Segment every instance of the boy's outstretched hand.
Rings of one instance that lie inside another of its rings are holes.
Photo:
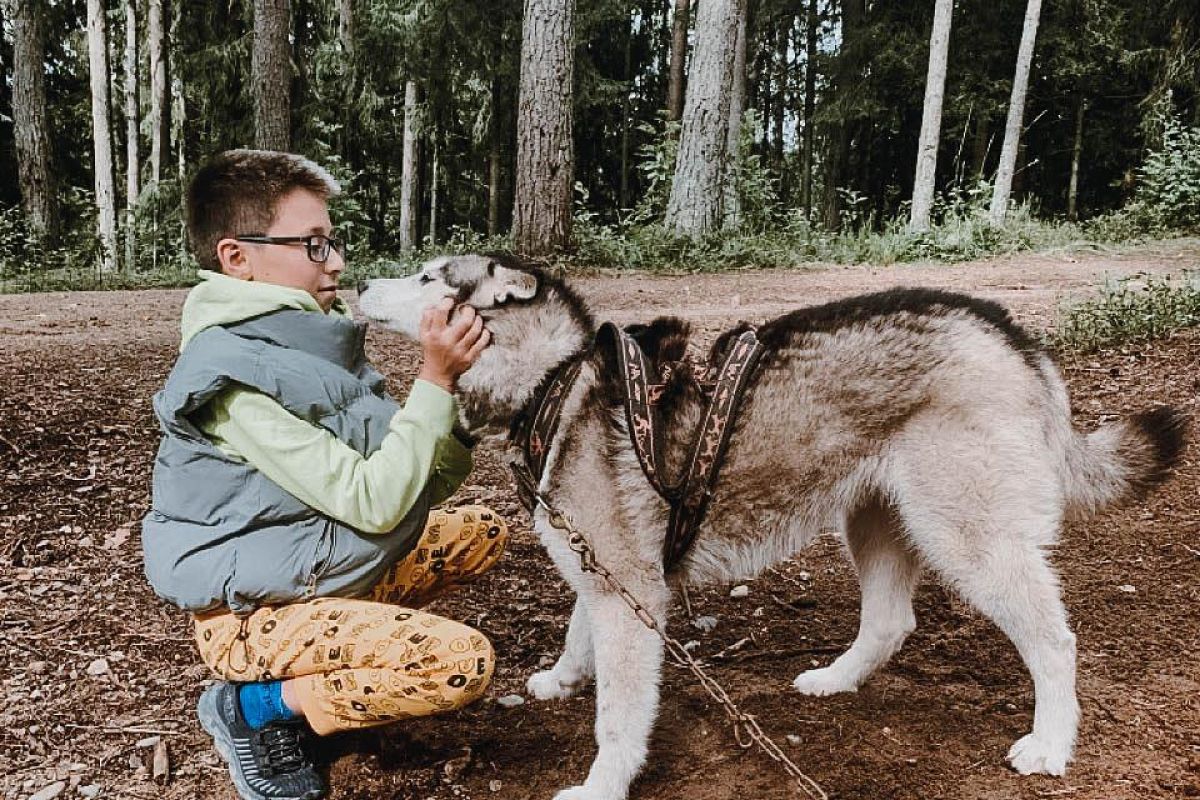
[[[468,305],[460,305],[455,309],[453,298],[445,298],[437,305],[426,310],[422,317],[419,334],[423,352],[423,361],[418,378],[435,384],[450,392],[454,391],[457,378],[471,366],[490,342],[491,333],[483,327],[483,321],[474,308]]]

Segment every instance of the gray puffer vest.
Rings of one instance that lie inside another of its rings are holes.
[[[141,524],[146,574],[157,595],[184,609],[199,612],[225,607],[238,614],[249,614],[258,606],[290,603],[322,596],[362,596],[380,579],[387,568],[414,548],[430,510],[427,490],[396,529],[386,534],[364,534],[314,511],[251,466],[224,455],[188,418],[228,386],[239,384],[267,394],[294,415],[328,431],[366,457],[377,450],[399,405],[385,394],[383,377],[368,365],[363,350],[365,325],[308,311],[282,310],[229,326],[208,328],[189,341],[153,404],[164,435],[154,467],[152,507]]]

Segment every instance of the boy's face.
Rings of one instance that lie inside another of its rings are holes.
[[[343,256],[331,247],[325,263],[317,263],[310,259],[307,246],[303,242],[285,243],[268,243],[248,242],[227,238],[218,243],[218,254],[224,274],[244,280],[252,280],[304,290],[313,296],[323,311],[328,312],[336,298],[337,282],[344,265]],[[263,234],[269,237],[295,237],[312,235],[333,236],[326,199],[306,189],[295,189],[281,198],[277,205],[273,223]]]

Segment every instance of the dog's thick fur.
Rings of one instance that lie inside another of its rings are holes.
[[[992,303],[938,291],[898,289],[793,312],[761,326],[759,336],[769,349],[745,398],[706,521],[677,573],[664,577],[661,561],[668,508],[645,480],[626,434],[619,384],[604,353],[590,355],[568,400],[540,488],[591,540],[597,556],[663,623],[671,594],[668,583],[742,579],[795,554],[825,528],[842,530],[862,586],[860,630],[851,647],[829,666],[800,673],[792,686],[810,696],[853,691],[893,655],[916,625],[911,598],[923,571],[930,570],[1001,628],[1016,646],[1033,678],[1036,702],[1032,731],[1012,745],[1007,758],[1019,773],[1063,774],[1072,755],[1079,714],[1075,690],[1075,641],[1045,549],[1055,544],[1064,515],[1083,516],[1135,496],[1165,479],[1183,447],[1184,419],[1169,409],[1153,410],[1083,436],[1072,429],[1067,391],[1056,366],[1002,308]],[[595,327],[586,306],[564,283],[506,257],[460,256],[435,259],[411,279],[370,281],[360,300],[364,314],[415,339],[422,311],[448,295],[479,309],[493,335],[493,343],[459,382],[465,423],[476,432],[502,434],[556,364],[590,347]],[[602,580],[581,571],[578,558],[539,509],[534,525],[552,560],[578,595],[563,653],[553,668],[531,675],[527,689],[539,699],[568,697],[595,678],[598,754],[584,784],[559,793],[559,799],[620,800],[644,763],[658,699],[663,647]],[[703,400],[688,370],[677,370],[663,400],[669,470],[680,470]],[[674,360],[686,349],[687,327],[676,319],[631,328],[652,361]]]

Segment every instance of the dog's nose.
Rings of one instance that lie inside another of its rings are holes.
[[[369,285],[369,280],[362,280],[357,283],[355,288],[360,296],[365,293]]]

